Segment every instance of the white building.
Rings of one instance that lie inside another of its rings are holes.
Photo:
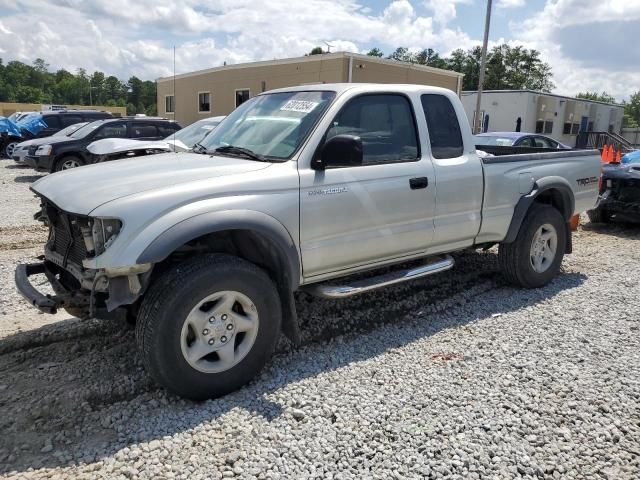
[[[518,131],[544,134],[573,147],[579,131],[594,131],[620,133],[624,114],[624,107],[620,105],[581,99],[528,90],[490,90],[482,92],[483,131]],[[462,93],[461,98],[467,115],[472,126],[476,108],[477,92],[468,91]]]

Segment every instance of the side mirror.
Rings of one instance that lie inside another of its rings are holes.
[[[342,135],[337,135],[329,139],[323,146],[319,158],[315,158],[312,163],[312,168],[316,170],[323,170],[327,168],[348,167],[361,166],[363,161],[363,148],[361,138],[357,136],[344,134]]]

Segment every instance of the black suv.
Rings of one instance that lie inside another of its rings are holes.
[[[160,140],[165,138],[181,128],[179,124],[172,120],[150,117],[123,117],[92,122],[79,129],[68,137],[51,137],[51,141],[44,145],[35,145],[30,147],[24,162],[39,171],[54,172],[76,167],[91,163],[91,153],[85,148],[91,143],[97,140],[109,138],[129,138],[141,140]]]
[[[66,110],[45,111],[39,112],[46,127],[41,130],[35,135],[26,130],[22,129],[20,137],[11,135],[3,134],[1,142],[2,146],[2,153],[10,158],[17,144],[23,141],[39,138],[48,137],[69,126],[77,123],[86,122],[91,122],[102,119],[113,118],[113,114],[107,111],[87,110]]]
[[[50,136],[64,128],[77,123],[86,122],[91,122],[114,117],[110,112],[93,110],[59,110],[57,111],[45,111],[41,112],[43,121],[48,126],[42,130],[33,138],[41,138]]]

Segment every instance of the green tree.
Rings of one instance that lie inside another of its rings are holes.
[[[435,51],[431,48],[427,48],[420,51],[415,57],[415,61],[419,64],[433,67],[438,68],[447,69],[447,62]]]
[[[381,50],[376,47],[377,48],[372,48],[367,54],[368,56],[379,57],[383,57],[384,55],[384,54]]]
[[[26,85],[20,85],[16,90],[16,101],[22,103],[43,103],[44,92],[39,88]]]
[[[309,55],[314,55],[321,54],[325,53],[322,48],[323,47],[315,47],[310,51]]]
[[[576,95],[576,98],[578,98],[596,101],[607,103],[617,103],[614,97],[605,91],[601,93],[593,92],[585,91],[587,92],[581,92]]]
[[[402,62],[415,63],[416,61],[415,55],[411,52],[405,47],[398,47],[394,52],[386,58]]]
[[[539,51],[532,49],[530,50],[520,46],[513,47],[505,44],[494,47],[487,55],[487,59],[484,85],[484,89],[527,89],[543,91],[550,91],[553,87],[551,66],[541,60]],[[464,74],[463,85],[463,90],[477,90],[479,79],[481,49],[479,46],[466,51],[457,49],[445,60],[447,68]]]
[[[636,126],[640,125],[640,90],[631,95],[629,101],[625,103],[624,113],[626,122],[628,126]]]

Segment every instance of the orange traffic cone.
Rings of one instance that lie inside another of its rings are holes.
[[[606,150],[607,146],[605,144],[602,149],[601,156],[601,161],[604,163],[606,160]]]
[[[622,158],[621,152],[619,149],[616,153],[615,159],[615,163],[621,164],[621,156]]]
[[[610,145],[608,149],[607,156],[607,163],[612,163],[614,158],[613,145]]]

